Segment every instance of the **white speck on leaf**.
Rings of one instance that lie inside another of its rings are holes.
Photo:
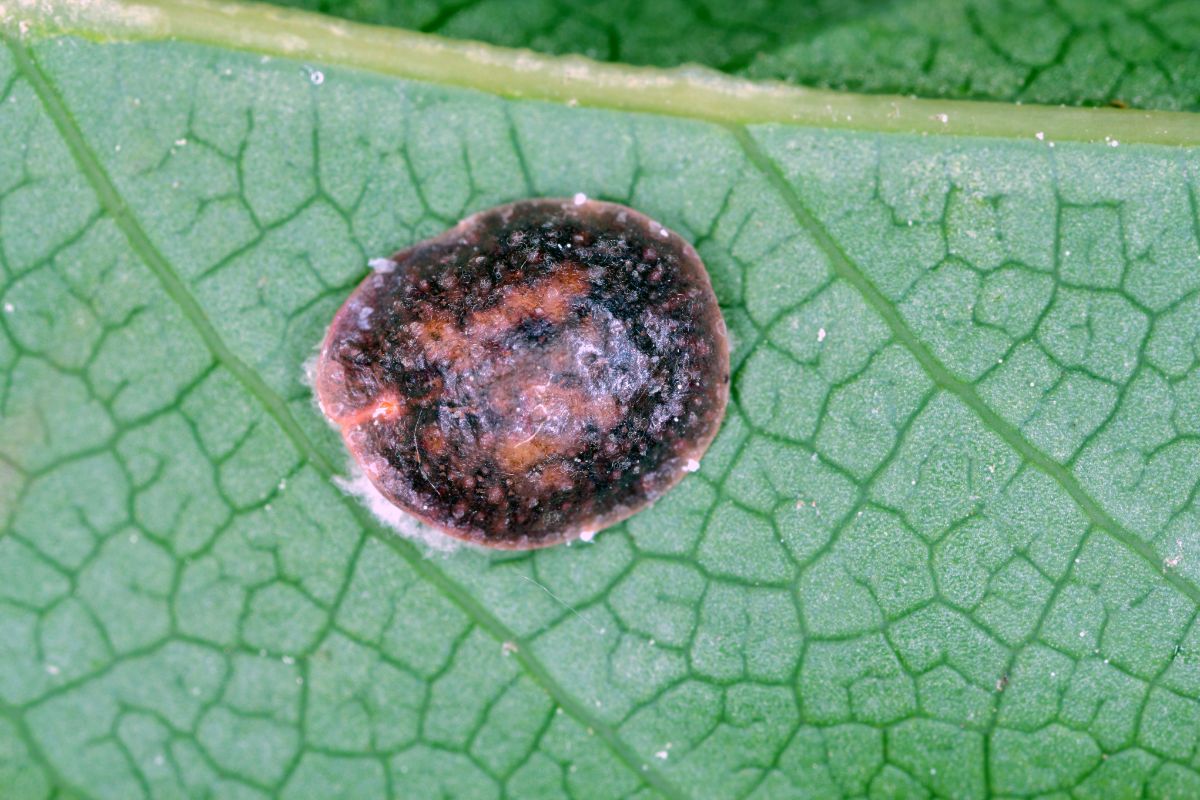
[[[1172,556],[1164,559],[1164,569],[1172,569],[1177,567],[1182,561],[1182,540],[1177,538],[1175,542],[1176,548],[1176,553]]]
[[[827,333],[823,327],[818,329],[817,336],[817,341],[822,342],[825,340]]]
[[[684,471],[689,473],[698,471],[700,467],[700,462],[695,459],[689,459],[686,463],[683,468]]]
[[[585,193],[580,192],[573,195],[573,204],[577,206],[583,205],[587,202],[588,198]]]

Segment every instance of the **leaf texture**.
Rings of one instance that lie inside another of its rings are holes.
[[[543,102],[179,41],[111,42],[63,36],[6,42],[0,61],[0,779],[11,797],[661,797],[1186,796],[1200,792],[1200,503],[1200,246],[1196,147],[826,130],[803,125],[726,123]],[[332,314],[373,258],[438,232],[472,211],[520,197],[579,193],[634,205],[694,241],[712,276],[735,346],[732,408],[701,469],[650,510],[584,544],[529,553],[430,552],[386,529],[331,481],[346,468],[344,451],[315,408],[303,372]]]
[[[599,5],[589,0],[449,0],[390,4],[341,0],[277,0],[282,5],[315,10],[362,22],[383,24],[553,53],[577,53],[607,61],[664,66],[695,62],[733,74],[852,91],[1074,105],[1105,105],[1200,111],[1200,7],[1186,0],[1108,2],[1037,0],[901,0],[894,1],[761,0],[736,3],[686,3],[679,0],[627,0]]]

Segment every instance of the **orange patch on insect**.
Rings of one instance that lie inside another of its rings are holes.
[[[473,314],[471,326],[481,331],[494,330],[502,333],[529,318],[544,319],[552,323],[561,323],[568,315],[573,301],[587,294],[591,285],[585,271],[575,264],[567,263],[553,274],[535,281],[531,285],[513,287],[505,291],[503,301],[492,308]]]
[[[359,408],[352,412],[333,419],[334,423],[343,430],[351,429],[365,424],[394,418],[403,412],[405,408],[404,402],[393,395],[379,397],[376,401]]]
[[[438,315],[428,320],[413,324],[414,334],[420,340],[425,351],[432,360],[457,364],[464,363],[470,360],[472,342],[471,337],[458,329],[448,315]]]
[[[509,471],[521,473],[550,458],[574,456],[583,449],[582,428],[590,425],[601,431],[611,430],[621,420],[621,411],[612,396],[591,394],[580,389],[566,388],[547,383],[528,387],[521,394],[520,408],[505,409],[522,422],[499,442],[496,454],[501,465]]]
[[[488,308],[470,313],[461,330],[448,315],[437,315],[414,326],[414,332],[429,355],[434,359],[461,367],[482,357],[487,343],[503,337],[526,320],[539,319],[554,324],[562,323],[570,312],[572,303],[587,294],[590,285],[587,273],[576,265],[566,265],[558,272],[535,281],[531,285],[511,287],[503,291],[500,302]]]
[[[531,475],[531,479],[539,483],[542,489],[548,491],[565,491],[571,489],[574,485],[574,477],[571,470],[566,463],[559,461],[552,461],[539,468],[535,474]]]
[[[518,473],[524,473],[538,463],[552,456],[563,455],[563,445],[567,443],[561,437],[536,433],[518,441],[513,437],[506,438],[497,449],[496,458],[507,471]]]
[[[442,455],[446,450],[446,440],[444,435],[440,429],[435,425],[428,425],[420,430],[419,437],[420,444],[426,454],[437,456]]]

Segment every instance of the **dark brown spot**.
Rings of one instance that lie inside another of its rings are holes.
[[[441,235],[394,255],[388,269],[369,274],[334,317],[320,356],[316,385],[320,404],[371,481],[393,503],[454,536],[494,547],[523,548],[545,546],[614,524],[654,501],[700,458],[716,433],[728,397],[729,361],[725,327],[706,273],[693,247],[631,208],[596,201],[528,200],[480,212]]]

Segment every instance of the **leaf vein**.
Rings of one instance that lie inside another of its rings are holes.
[[[774,161],[763,151],[745,126],[726,126],[750,163],[771,185],[786,205],[800,227],[806,231],[829,260],[834,272],[857,290],[888,326],[894,337],[917,361],[935,384],[965,404],[987,428],[996,434],[1028,463],[1055,481],[1072,499],[1092,524],[1144,561],[1170,585],[1194,603],[1200,605],[1200,587],[1181,575],[1163,570],[1162,560],[1150,544],[1123,526],[1089,495],[1072,472],[1035,446],[1019,430],[987,405],[973,386],[957,377],[926,348],[895,306],[848,257],[840,246],[807,208]]]

